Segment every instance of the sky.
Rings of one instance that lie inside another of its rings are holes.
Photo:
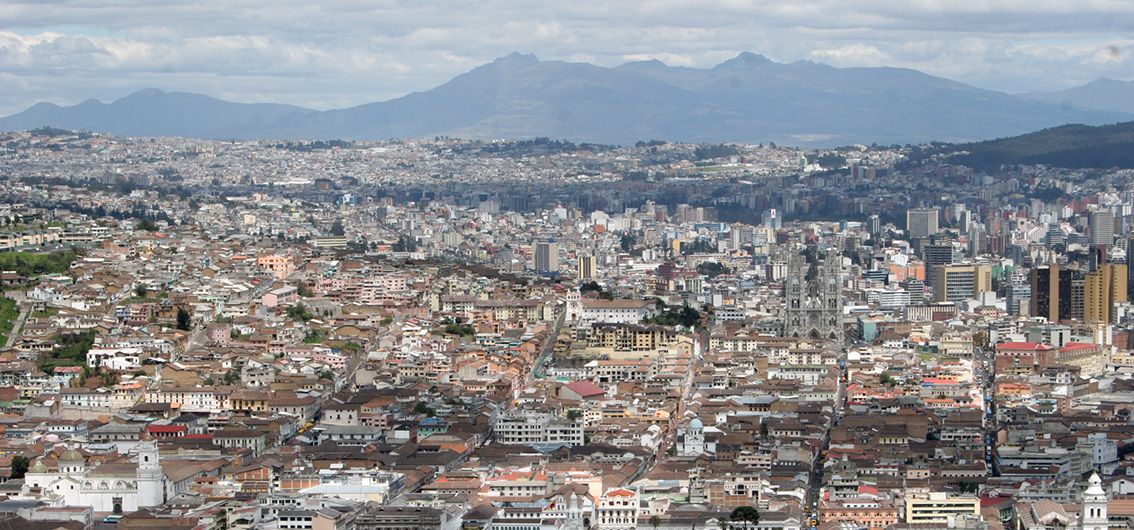
[[[1102,77],[1134,80],[1134,0],[777,0],[574,0],[567,2],[504,0],[367,0],[269,0],[229,1],[173,0],[1,0],[0,5],[0,116],[14,113],[42,100],[69,105],[90,98],[109,101],[145,87],[196,92],[233,101],[289,103],[316,109],[340,108],[427,90],[463,72],[511,52],[533,53],[543,60],[566,60],[613,66],[633,60],[656,59],[674,66],[709,67],[748,50],[781,62],[808,60],[844,67],[885,66],[906,67],[995,90],[1014,92],[1068,88]]]

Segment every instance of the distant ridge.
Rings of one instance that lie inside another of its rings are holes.
[[[306,115],[314,111],[290,105],[233,103],[203,95],[180,92],[166,92],[152,88],[137,91],[109,104],[90,99],[74,106],[64,107],[49,103],[39,103],[20,113],[0,119],[0,129],[9,130],[30,129],[45,126],[103,132],[126,136],[176,136],[210,138],[252,138],[286,117]]]
[[[843,145],[853,143],[914,143],[934,140],[958,142],[1013,135],[1067,123],[1101,124],[1134,118],[1134,113],[1083,110],[1075,106],[985,90],[905,68],[839,68],[811,62],[778,63],[756,53],[743,53],[708,69],[667,66],[659,61],[631,62],[611,69],[584,63],[540,60],[533,55],[514,53],[470,70],[435,88],[386,101],[337,110],[315,111],[287,105],[231,103],[197,94],[143,90],[108,104],[91,100],[68,108],[42,103],[0,120],[0,130],[19,130],[47,126],[135,136],[182,136],[228,139],[383,139],[442,135],[481,139],[549,137],[576,141],[621,144],[650,139],[695,142],[774,142],[792,145]]]
[[[1134,121],[1102,126],[1065,125],[1018,136],[980,142],[942,146],[920,154],[919,158],[924,159],[935,155],[948,157],[950,161],[978,169],[992,171],[1003,165],[1021,164],[1026,165],[1040,164],[1071,169],[1096,168],[1134,168]]]
[[[1100,78],[1085,85],[1060,91],[1048,92],[1037,92],[1022,94],[1026,98],[1090,110],[1111,111],[1129,113],[1134,113],[1134,81],[1125,81],[1106,78]]]

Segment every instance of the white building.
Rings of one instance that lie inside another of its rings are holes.
[[[623,488],[616,488],[608,491],[600,497],[596,511],[596,530],[636,530],[640,508],[639,494],[635,491]]]
[[[120,513],[134,512],[141,508],[156,506],[165,503],[166,478],[160,465],[157,444],[151,441],[138,444],[135,450],[136,457],[134,462],[106,462],[89,469],[85,457],[77,450],[69,449],[59,457],[57,469],[51,470],[40,460],[26,472],[22,495],[68,506],[91,506],[95,512]]]
[[[1108,497],[1102,486],[1101,480],[1097,473],[1092,473],[1087,490],[1083,493],[1083,506],[1082,513],[1077,530],[1109,530],[1110,524],[1108,517]]]
[[[683,430],[677,441],[677,450],[679,454],[686,456],[691,456],[702,455],[706,453],[706,446],[703,422],[698,418],[693,418],[688,425]]]
[[[501,414],[494,423],[493,429],[496,442],[503,444],[562,444],[570,446],[584,445],[583,425],[581,419],[572,420],[560,418],[552,412],[534,410],[520,409]]]
[[[582,308],[579,320],[584,325],[596,323],[637,324],[646,318],[657,314],[656,301],[649,300],[620,299],[616,300],[594,299],[585,299],[580,302]]]

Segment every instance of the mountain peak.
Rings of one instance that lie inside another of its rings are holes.
[[[774,64],[774,61],[761,54],[746,51],[739,54],[735,57],[719,64],[714,68],[722,68],[743,66],[744,67],[758,66],[770,64]]]
[[[131,93],[125,97],[127,98],[136,97],[155,97],[162,96],[167,94],[166,92],[160,89],[156,88],[144,88]]]
[[[525,54],[518,52],[513,52],[505,56],[494,59],[493,64],[496,64],[512,66],[525,66],[540,63],[539,59],[533,54]]]
[[[617,68],[632,69],[663,69],[669,66],[660,60],[655,58],[653,59],[625,62]]]
[[[1103,76],[1105,77],[1100,77],[1088,83],[1084,86],[1092,86],[1096,87],[1105,86],[1124,86],[1134,84],[1134,82],[1115,79]]]

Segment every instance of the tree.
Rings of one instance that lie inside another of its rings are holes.
[[[30,466],[30,462],[27,456],[17,455],[12,458],[10,466],[11,471],[9,478],[12,479],[23,479]]]
[[[145,298],[148,293],[148,289],[146,285],[140,284],[136,286],[134,291],[136,296],[139,298]]]
[[[649,523],[651,527],[657,529],[660,525],[660,518],[656,515],[649,517]]]
[[[179,308],[176,315],[176,327],[180,330],[187,331],[191,329],[191,315],[185,308]]]
[[[722,274],[727,274],[731,272],[729,268],[718,262],[714,261],[709,261],[707,262],[703,262],[697,265],[696,269],[698,273],[707,276],[711,279]]]
[[[760,517],[758,510],[754,507],[750,506],[742,506],[733,510],[730,515],[729,520],[735,522],[739,521],[743,524],[743,528],[747,530],[750,523],[754,526],[758,524]]]
[[[314,318],[314,315],[309,312],[306,306],[302,303],[297,303],[286,310],[286,315],[294,321],[301,322],[305,322]]]
[[[413,252],[417,250],[417,242],[412,238],[404,236],[400,236],[397,242],[392,247],[393,252]]]
[[[634,246],[636,242],[636,237],[632,234],[628,233],[624,233],[620,239],[620,248],[625,252],[629,252]]]
[[[298,296],[306,298],[314,297],[315,294],[304,282],[300,281],[295,284],[297,291]]]

